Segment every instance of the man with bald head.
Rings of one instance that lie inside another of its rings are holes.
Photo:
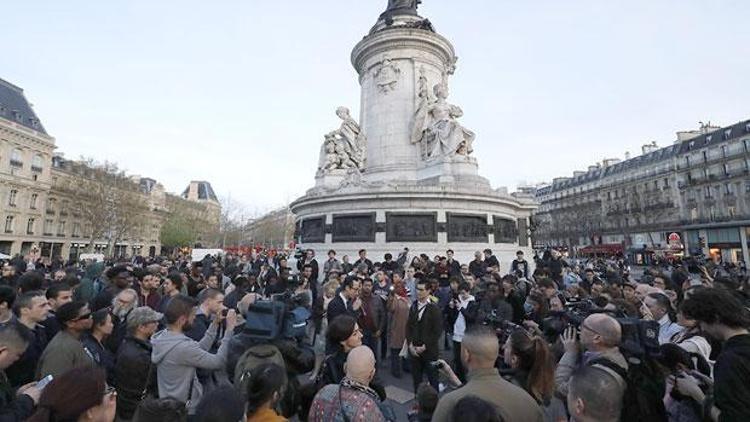
[[[615,380],[620,390],[620,395],[624,394],[627,385],[626,381],[616,371],[596,361],[607,360],[627,371],[628,367],[627,361],[618,348],[621,341],[621,325],[612,317],[605,314],[593,314],[584,319],[580,326],[579,333],[580,340],[576,335],[576,329],[569,326],[561,336],[565,351],[555,371],[555,380],[558,392],[563,395],[567,396],[571,377],[578,367],[592,365],[609,373]],[[578,359],[583,352],[583,359]]]
[[[495,331],[486,326],[476,326],[466,331],[462,340],[461,359],[468,372],[468,381],[464,386],[444,361],[439,360],[440,371],[455,385],[461,385],[458,389],[447,394],[440,399],[433,415],[432,422],[447,422],[452,420],[452,414],[457,403],[463,398],[469,396],[475,396],[492,404],[501,420],[514,421],[542,422],[544,419],[542,411],[538,404],[525,390],[512,384],[501,377],[495,367],[495,363],[499,352],[499,346]]]
[[[368,346],[360,346],[351,350],[348,354],[344,369],[346,375],[339,385],[333,384],[327,385],[316,394],[309,412],[308,421],[315,422],[323,422],[343,420],[357,421],[362,420],[375,422],[395,420],[393,412],[386,404],[381,402],[376,392],[368,386],[375,374],[375,357],[373,352]]]

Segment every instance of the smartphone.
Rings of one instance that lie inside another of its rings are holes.
[[[37,389],[42,390],[53,380],[53,376],[51,375],[47,375],[47,376],[38,381],[35,386]]]

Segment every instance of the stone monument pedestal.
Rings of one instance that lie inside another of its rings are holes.
[[[367,249],[371,260],[380,261],[384,253],[396,253],[406,247],[415,254],[444,255],[447,249],[454,249],[456,258],[464,262],[472,259],[475,251],[490,248],[508,266],[518,248],[529,252],[528,219],[536,205],[532,199],[521,199],[493,189],[487,180],[479,175],[477,161],[472,155],[475,134],[459,123],[464,110],[448,101],[448,78],[455,71],[456,57],[454,49],[448,40],[435,32],[430,22],[417,14],[416,2],[389,1],[389,5],[368,34],[353,49],[350,60],[358,73],[361,87],[360,119],[358,124],[343,106],[336,111],[342,121],[341,127],[325,136],[315,187],[291,204],[291,210],[296,215],[298,240],[301,247],[315,249],[319,256],[332,249],[355,260],[358,250]]]

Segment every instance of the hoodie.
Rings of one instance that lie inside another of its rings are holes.
[[[229,342],[228,337],[232,332],[227,332],[216,354],[207,352],[217,336],[217,327],[212,323],[201,340],[197,342],[181,333],[176,333],[165,329],[155,334],[151,341],[153,348],[151,360],[156,365],[159,397],[171,397],[184,402],[190,401],[188,408],[188,414],[194,414],[203,394],[203,389],[196,375],[196,369],[217,370],[224,368],[227,355]],[[189,391],[192,385],[192,395]]]

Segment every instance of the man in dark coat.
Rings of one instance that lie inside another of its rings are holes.
[[[156,376],[156,369],[151,362],[151,355],[152,349],[149,339],[156,330],[163,315],[144,305],[132,311],[127,322],[127,335],[119,348],[116,360],[114,376],[114,385],[117,391],[117,415],[124,420],[130,420],[141,400],[148,395],[155,396],[157,391]]]
[[[436,367],[431,364],[439,358],[439,341],[443,333],[443,315],[438,305],[430,301],[429,283],[422,278],[416,284],[417,294],[417,300],[410,308],[406,331],[406,339],[408,343],[413,381],[415,394],[424,374],[434,389],[438,390],[438,372]]]

